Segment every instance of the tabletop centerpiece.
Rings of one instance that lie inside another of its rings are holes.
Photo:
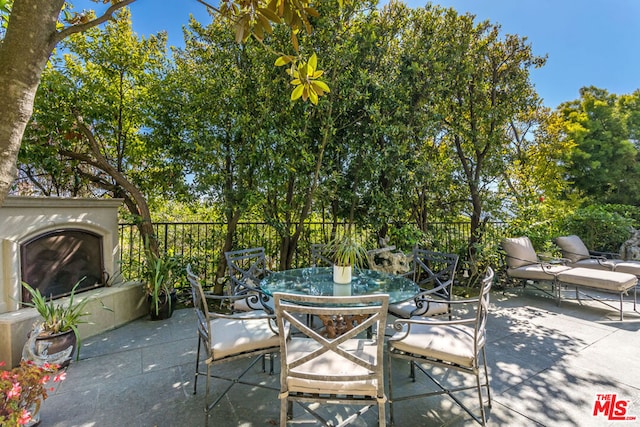
[[[361,266],[366,258],[366,250],[358,240],[350,233],[346,233],[340,236],[336,236],[329,244],[330,252],[333,262],[333,282],[339,284],[350,284],[352,276],[352,268],[355,266]]]

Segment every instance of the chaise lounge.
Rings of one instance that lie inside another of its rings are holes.
[[[640,261],[616,259],[610,257],[616,254],[591,251],[587,248],[581,238],[575,235],[568,236],[562,236],[555,239],[556,245],[561,249],[563,258],[568,260],[567,265],[571,267],[589,268],[602,270],[613,271],[632,274],[640,278]]]
[[[623,301],[629,290],[633,289],[633,308],[636,312],[636,289],[637,279],[636,275],[623,272],[600,269],[580,267],[572,267],[565,265],[566,259],[544,262],[538,257],[529,238],[525,237],[502,239],[501,246],[505,253],[507,267],[506,272],[509,277],[521,281],[525,287],[528,283],[546,281],[552,284],[552,295],[560,305],[562,298],[562,289],[570,287],[575,288],[576,299],[580,302],[580,297],[585,296],[620,311],[620,320],[623,320]],[[583,289],[588,289],[613,293],[619,295],[619,308],[609,304],[607,299],[583,292]]]

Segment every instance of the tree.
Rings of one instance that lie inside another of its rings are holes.
[[[0,90],[3,94],[3,102],[0,108],[0,206],[4,200],[16,175],[16,161],[24,131],[33,111],[34,98],[44,69],[51,54],[59,42],[72,34],[82,32],[105,22],[119,9],[132,3],[136,0],[111,0],[111,6],[100,16],[95,19],[93,14],[76,14],[65,11],[66,0],[0,0],[0,23],[9,23],[0,44]],[[224,2],[219,10],[202,0],[198,1],[234,22],[237,41],[246,41],[251,34],[260,40],[271,31],[272,23],[285,22],[292,30],[292,40],[294,48],[298,47],[296,33],[302,29],[310,31],[309,16],[317,14],[308,0],[289,0],[259,4],[246,0]],[[292,69],[310,70],[302,56],[282,55],[281,64],[291,64]],[[309,94],[312,82],[319,81],[320,75],[300,75],[300,83]],[[59,21],[60,15],[64,11],[64,25]],[[323,95],[316,91],[317,96]],[[101,0],[91,0],[97,3]]]
[[[468,245],[469,256],[473,261],[477,244],[481,241],[482,225],[489,217],[486,213],[501,205],[494,188],[504,168],[502,153],[509,144],[508,126],[518,115],[538,108],[540,102],[529,79],[529,68],[543,65],[545,60],[532,54],[530,46],[526,44],[526,39],[513,35],[500,36],[500,27],[486,21],[476,24],[472,15],[458,15],[454,10],[450,9],[441,15],[441,23],[436,34],[442,56],[431,66],[433,75],[441,77],[441,82],[434,82],[435,97],[432,107],[434,112],[441,120],[441,135],[457,160],[455,176],[466,188],[467,200],[458,206],[470,217],[471,235]]]
[[[152,138],[145,137],[143,129],[150,125],[147,119],[153,93],[165,68],[166,36],[137,39],[132,30],[129,10],[125,8],[118,11],[102,31],[94,27],[82,33],[73,35],[62,44],[66,52],[62,58],[56,57],[52,66],[45,70],[36,100],[32,122],[27,129],[21,157],[26,167],[43,171],[53,180],[64,178],[60,173],[66,165],[72,165],[70,179],[64,180],[74,186],[66,190],[65,194],[73,193],[80,184],[93,193],[122,197],[149,248],[157,255],[157,247],[146,195],[166,193],[168,182],[172,188],[178,188],[183,177],[164,149],[158,146]],[[30,173],[31,178],[42,174]]]
[[[25,128],[32,114],[35,95],[44,69],[51,54],[58,43],[69,35],[87,30],[108,20],[115,11],[133,2],[135,0],[122,0],[109,7],[101,17],[94,18],[71,15],[67,26],[60,25],[58,19],[65,4],[65,0],[42,1],[38,0],[13,0],[5,34],[0,43],[0,90],[3,94],[3,102],[0,106],[0,206],[3,202],[16,175],[16,161]]]
[[[638,181],[640,177],[637,142],[638,118],[640,111],[633,96],[618,97],[604,90],[593,87],[585,87],[580,90],[580,99],[561,104],[557,109],[563,121],[563,130],[567,140],[574,144],[567,173],[567,179],[572,182],[575,189],[593,201],[603,203],[614,203],[636,205],[640,202]]]

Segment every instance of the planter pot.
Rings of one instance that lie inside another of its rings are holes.
[[[34,338],[30,337],[25,345],[23,352],[23,359],[32,361],[37,365],[43,365],[44,363],[57,364],[63,368],[69,365],[77,348],[77,338],[72,329],[68,331],[51,335],[39,335]]]
[[[177,303],[177,295],[175,291],[171,291],[169,299],[166,294],[161,294],[159,297],[158,309],[156,313],[156,308],[155,304],[149,296],[150,316],[151,320],[163,320],[167,319],[171,317]]]
[[[333,265],[333,282],[340,284],[347,284],[351,283],[352,277],[352,266],[343,266]]]

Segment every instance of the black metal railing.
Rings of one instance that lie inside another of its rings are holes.
[[[227,228],[224,222],[160,222],[153,225],[162,253],[174,257],[185,266],[190,263],[207,284],[213,282],[217,265],[221,258],[221,253]],[[262,222],[243,222],[238,224],[234,238],[234,249],[263,246],[270,261],[270,267],[277,270],[280,260],[280,236],[275,226]],[[470,224],[466,222],[440,222],[431,224],[423,237],[425,246],[433,250],[459,254],[464,261],[470,233]],[[134,224],[120,224],[119,231],[121,271],[126,280],[141,279],[144,260],[144,245],[137,228]],[[292,261],[292,267],[311,265],[311,243],[325,243],[330,239],[334,224],[319,222],[307,222],[305,226]],[[499,240],[504,234],[506,223],[500,222],[491,222],[484,225],[483,240],[485,247],[497,247]],[[371,230],[358,230],[358,235],[367,246],[372,248],[377,247],[375,235]],[[340,224],[336,226],[338,232],[342,232],[348,224]],[[410,248],[399,248],[410,251]]]

